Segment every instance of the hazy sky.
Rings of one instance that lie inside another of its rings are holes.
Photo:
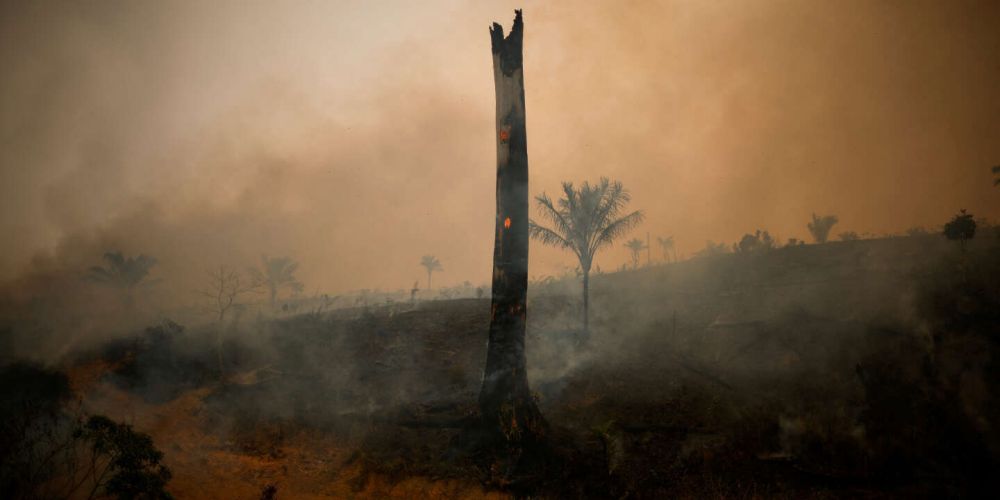
[[[532,193],[555,192],[561,180],[594,180],[603,174],[622,181],[649,218],[634,234],[674,235],[684,255],[702,248],[706,239],[731,242],[759,227],[779,236],[805,238],[810,212],[838,214],[841,222],[833,231],[898,232],[915,225],[938,226],[960,208],[1000,220],[1000,190],[993,187],[989,167],[1000,161],[1000,1],[837,1],[505,2],[433,1],[213,2],[3,2],[0,13],[0,229],[4,237],[0,280],[34,269],[82,269],[97,262],[107,248],[157,256],[163,281],[184,291],[220,261],[249,266],[263,253],[298,258],[308,292],[406,288],[423,275],[419,256],[434,253],[445,267],[435,283],[487,282],[491,267],[495,178],[494,103],[488,27],[493,20],[509,28],[515,7],[524,7],[526,105]],[[531,275],[544,275],[573,264],[568,254],[532,245]],[[612,270],[628,259],[618,246],[598,256],[597,265]]]

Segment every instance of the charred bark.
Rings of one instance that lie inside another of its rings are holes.
[[[583,270],[583,335],[585,340],[589,339],[589,267],[584,269]]]
[[[487,431],[511,445],[518,446],[537,441],[543,433],[544,423],[528,386],[525,355],[526,300],[528,275],[528,175],[522,57],[523,27],[521,13],[518,9],[511,31],[505,39],[502,27],[496,23],[490,28],[496,96],[497,172],[495,238],[493,267],[491,315],[486,363],[479,400],[481,419]]]

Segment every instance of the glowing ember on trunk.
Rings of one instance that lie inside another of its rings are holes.
[[[504,227],[505,229],[509,229],[511,225],[511,221],[509,217],[506,217],[504,221]]]

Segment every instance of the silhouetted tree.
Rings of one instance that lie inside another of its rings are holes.
[[[677,261],[673,235],[666,237],[658,237],[657,240],[662,252],[664,261],[669,262],[671,256],[671,252],[673,252],[674,263]]]
[[[287,288],[294,292],[301,292],[305,287],[296,279],[295,274],[299,264],[289,257],[277,257],[271,258],[264,255],[261,262],[261,269],[249,268],[248,272],[253,282],[261,284],[266,287],[269,293],[269,299],[272,310],[276,305],[277,295],[282,288]]]
[[[73,395],[67,375],[39,366],[18,362],[0,368],[0,464],[0,489],[4,498],[101,498],[165,500],[171,498],[164,488],[171,475],[169,469],[161,464],[162,453],[156,449],[150,436],[134,431],[129,425],[115,422],[101,415],[87,416],[72,408]]]
[[[647,249],[646,243],[641,240],[642,239],[634,238],[625,243],[625,246],[630,249],[633,267],[633,268],[637,270],[640,257],[642,251]]]
[[[208,278],[205,289],[198,292],[207,298],[209,311],[215,314],[219,323],[223,322],[228,311],[237,304],[237,297],[260,288],[264,284],[257,280],[245,278],[238,271],[221,264],[218,269],[208,272]]]
[[[828,239],[829,234],[833,226],[839,221],[836,215],[817,216],[816,214],[812,214],[812,222],[808,223],[807,226],[816,243],[825,243]]]
[[[49,481],[56,472],[61,472],[61,455],[54,455],[52,461],[43,459],[50,454],[49,447],[58,448],[71,446],[71,429],[67,429],[68,416],[63,408],[72,398],[73,394],[68,377],[62,372],[23,360],[0,366],[0,461],[0,491],[4,498],[45,498],[68,497],[65,493],[44,495],[41,486]]]
[[[775,241],[767,231],[756,230],[755,234],[745,234],[738,243],[733,244],[734,252],[740,254],[747,254],[771,250],[775,248]]]
[[[595,254],[601,248],[607,246],[642,222],[644,216],[641,210],[622,215],[622,211],[631,199],[630,195],[620,182],[602,178],[594,186],[585,181],[578,190],[569,182],[563,182],[563,196],[555,203],[545,194],[536,197],[537,206],[542,216],[554,225],[551,229],[532,221],[528,222],[531,236],[544,244],[571,250],[578,257],[583,277],[583,323],[585,333],[589,325],[589,275]]]
[[[90,443],[90,448],[100,457],[96,460],[99,468],[95,474],[95,479],[88,498],[92,498],[103,489],[103,494],[121,500],[141,498],[153,500],[167,500],[173,497],[163,489],[172,476],[170,470],[160,463],[163,455],[154,445],[149,435],[135,432],[129,424],[117,423],[102,415],[96,415],[89,418],[81,431],[82,438]]]
[[[88,272],[88,279],[117,289],[122,293],[125,304],[129,307],[133,306],[135,288],[142,284],[157,261],[153,258],[142,254],[136,257],[126,257],[119,251],[105,253],[103,257],[107,263],[107,267],[95,266],[90,268]]]
[[[427,289],[431,291],[431,283],[432,273],[435,271],[444,271],[440,262],[435,256],[430,255],[426,255],[421,258],[420,265],[426,269],[428,278],[428,282]]]
[[[961,247],[964,251],[966,242],[974,237],[976,229],[976,223],[972,214],[967,213],[965,209],[961,209],[959,214],[955,215],[952,220],[945,224],[943,233],[948,239],[952,240],[959,241]]]
[[[216,333],[218,365],[220,375],[224,373],[223,356],[222,350],[223,344],[223,326],[227,312],[235,305],[239,296],[258,289],[263,285],[260,281],[244,278],[239,272],[224,265],[220,265],[217,271],[209,271],[209,278],[205,289],[199,292],[208,299],[208,309],[217,316],[218,324],[216,328]]]
[[[647,232],[645,246],[647,261],[647,266],[651,265],[651,243],[650,234],[651,233]]]

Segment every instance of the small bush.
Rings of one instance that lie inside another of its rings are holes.
[[[775,248],[775,241],[770,234],[766,231],[757,230],[754,234],[745,234],[738,243],[733,245],[734,252],[738,254],[746,254],[757,253],[771,250]]]
[[[171,476],[169,469],[161,464],[162,454],[154,445],[150,436],[133,430],[129,425],[115,422],[102,415],[83,416],[68,409],[72,395],[66,375],[36,365],[17,363],[0,368],[0,416],[4,425],[0,433],[0,490],[5,498],[75,498],[88,491],[90,499],[97,495],[122,499],[167,499],[171,497],[164,489]]]
[[[950,240],[959,241],[962,248],[964,249],[966,241],[971,239],[975,236],[976,228],[976,223],[972,214],[967,213],[965,209],[961,209],[959,214],[953,217],[952,220],[945,224],[943,234]]]
[[[173,497],[163,489],[172,476],[170,470],[160,463],[163,455],[154,445],[149,435],[135,432],[129,424],[117,423],[104,416],[96,415],[90,417],[82,428],[76,435],[89,445],[94,453],[102,456],[106,463],[104,472],[95,479],[99,486],[104,477],[109,477],[103,485],[105,493],[121,500],[141,498],[148,499],[169,499]]]

